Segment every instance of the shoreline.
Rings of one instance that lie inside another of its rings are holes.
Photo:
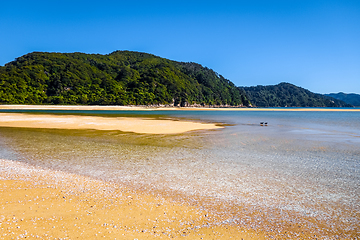
[[[228,223],[220,217],[198,207],[164,198],[160,195],[155,196],[148,193],[133,190],[126,187],[70,173],[45,169],[10,160],[0,159],[0,205],[2,209],[0,213],[0,238],[28,237],[35,238],[85,238],[90,239],[101,237],[116,239],[159,239],[180,238],[184,237],[192,239],[227,239],[240,237],[244,239],[267,239],[265,233],[251,229],[245,229]]]
[[[58,115],[42,114],[42,115],[18,113],[0,113],[0,127],[10,127],[33,128],[60,129],[81,129],[104,130],[117,130],[125,132],[131,132],[145,134],[179,134],[196,130],[210,130],[221,129],[224,127],[211,123],[205,123],[185,121],[162,120],[130,117],[109,117],[87,116],[63,115]]]
[[[320,111],[359,112],[360,108],[329,108],[321,107],[317,108],[303,107],[282,107],[260,108],[232,107],[223,108],[217,107],[212,108],[200,107],[161,107],[149,106],[151,107],[143,106],[119,106],[85,105],[0,105],[0,110],[94,110],[133,111],[160,111],[164,110],[177,111],[181,111],[185,110],[190,111],[192,110],[197,111]]]

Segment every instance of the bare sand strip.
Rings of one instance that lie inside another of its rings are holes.
[[[45,239],[96,239],[100,238],[109,239],[166,239],[175,238],[198,239],[266,239],[266,234],[249,229],[244,229],[227,223],[218,216],[200,209],[189,204],[176,202],[142,192],[131,190],[126,187],[64,172],[44,169],[15,161],[0,159],[0,239],[36,238]]]
[[[126,132],[144,133],[151,134],[177,134],[195,130],[215,129],[224,128],[211,123],[205,123],[182,121],[162,120],[122,117],[106,117],[86,116],[64,115],[43,115],[15,113],[0,113],[0,127],[11,127],[34,128],[68,129],[84,129],[107,130],[118,130]]]
[[[0,105],[0,109],[5,109],[28,110],[115,110],[119,111],[123,110],[128,111],[141,111],[164,110],[183,110],[206,111],[322,111],[350,112],[359,112],[360,108],[306,108],[301,107],[291,108],[237,108],[216,108],[194,107],[156,107],[152,106],[148,107],[138,106],[95,106],[67,105]]]
[[[0,109],[7,109],[28,110],[136,110],[134,111],[143,110],[151,110],[156,109],[156,108],[132,106],[112,106],[114,105],[108,106],[86,105],[0,105]]]

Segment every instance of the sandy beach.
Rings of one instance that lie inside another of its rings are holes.
[[[96,239],[100,238],[113,239],[168,239],[175,238],[198,239],[264,239],[266,234],[249,229],[245,229],[227,224],[220,224],[225,220],[220,217],[190,205],[129,189],[122,186],[64,172],[44,169],[13,161],[0,159],[0,239],[7,239],[28,238],[55,239]]]
[[[244,231],[235,226],[220,226],[214,223],[214,217],[208,213],[190,206],[172,202],[171,200],[129,190],[124,187],[68,173],[38,168],[22,163],[6,160],[0,160],[0,206],[1,210],[0,219],[0,238],[7,239],[26,237],[47,239],[60,238],[71,238],[94,239],[102,237],[114,239],[146,239],[184,237],[195,239],[220,238],[228,239],[232,236],[241,236],[248,238],[260,235],[252,231]],[[131,118],[114,118],[79,116],[34,115],[30,114],[8,113],[0,113],[0,126],[7,127],[74,129],[118,130],[140,133],[161,134],[174,134],[188,131],[221,128],[213,124],[178,121]]]
[[[125,187],[68,173],[38,168],[22,163],[0,159],[0,170],[0,238],[7,239],[27,237],[47,239],[60,238],[71,238],[94,239],[104,237],[114,239],[165,239],[177,237],[186,237],[192,239],[227,239],[237,236],[247,239],[264,236],[252,230],[241,229],[235,226],[219,225],[220,219],[202,210],[167,199],[131,190]],[[37,115],[13,113],[0,113],[0,126],[7,127],[74,129],[118,130],[140,133],[163,134],[174,134],[194,130],[214,129],[221,128],[214,124],[133,118],[112,118],[80,116]]]
[[[126,132],[130,132],[152,134],[177,134],[195,130],[206,130],[224,128],[211,123],[204,123],[184,121],[162,120],[122,117],[101,117],[87,116],[59,115],[42,115],[15,113],[0,113],[0,127],[7,127],[37,128],[60,129],[83,129],[106,130],[118,130]]]
[[[73,105],[0,105],[0,109],[6,109],[29,110],[113,110],[140,111],[162,110],[166,111],[173,110],[185,110],[208,111],[322,111],[327,111],[352,112],[356,112],[360,111],[360,108],[302,108],[304,107],[294,108],[249,108],[245,107],[237,108],[231,107],[223,108],[213,107],[215,108],[197,107],[155,107],[133,106],[99,106],[89,105],[85,106]]]

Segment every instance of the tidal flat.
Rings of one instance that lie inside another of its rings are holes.
[[[352,239],[359,236],[360,212],[359,172],[360,168],[360,128],[358,124],[360,112],[356,111],[200,111],[193,110],[189,111],[160,110],[162,111],[146,111],[146,118],[209,123],[215,123],[224,127],[211,130],[200,130],[174,134],[148,134],[125,132],[117,130],[23,128],[0,127],[0,157],[28,167],[74,175],[132,191],[163,199],[179,206],[187,206],[201,214],[193,219],[187,215],[184,215],[188,222],[194,221],[186,233],[159,234],[165,238],[187,236],[194,239],[207,238],[198,231],[231,228],[231,237],[288,238]],[[9,162],[4,161],[1,167],[1,179],[32,181],[20,174],[18,180],[8,167]],[[77,112],[83,115],[104,114],[108,117],[121,117],[130,113],[125,110],[117,112]],[[229,235],[217,231],[217,239],[228,239]],[[194,220],[206,216],[212,216],[204,222]],[[149,231],[145,231],[149,238],[157,236]],[[45,185],[54,182],[50,176]],[[140,117],[144,117],[145,113],[133,113]],[[268,122],[267,126],[259,125],[264,121]],[[135,233],[137,228],[131,228],[130,232]],[[171,228],[182,225],[180,221]],[[59,184],[58,188],[68,186]],[[2,186],[2,191],[6,191],[6,187]],[[181,219],[181,213],[175,217]],[[7,233],[4,227],[1,232]],[[178,228],[179,232],[186,228]]]

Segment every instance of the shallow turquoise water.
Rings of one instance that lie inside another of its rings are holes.
[[[106,180],[135,185],[142,189],[172,191],[184,194],[190,197],[195,195],[213,198],[227,203],[245,205],[250,212],[257,208],[268,212],[291,211],[298,217],[309,216],[327,222],[329,230],[334,225],[343,226],[344,232],[359,229],[360,203],[360,112],[281,112],[259,111],[77,111],[40,111],[45,113],[120,116],[133,116],[180,119],[221,123],[227,125],[224,130],[198,131],[175,135],[152,135],[128,133],[113,131],[0,128],[0,158],[10,159],[27,162],[35,165],[72,172]],[[256,222],[252,219],[247,220],[235,214],[228,220],[248,224]],[[281,217],[290,221],[295,217],[284,213]],[[259,126],[262,121],[268,122],[268,126]]]

